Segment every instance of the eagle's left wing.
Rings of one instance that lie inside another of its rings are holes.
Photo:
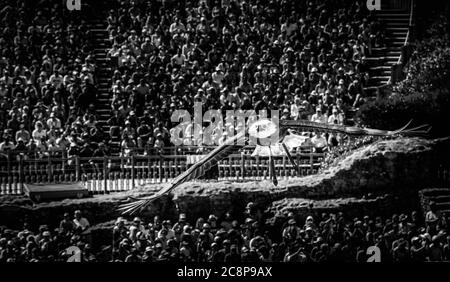
[[[218,162],[233,153],[244,147],[247,140],[245,132],[242,132],[227,140],[221,145],[217,147],[207,155],[173,180],[171,184],[149,197],[138,199],[133,199],[133,202],[124,204],[119,207],[119,210],[124,214],[132,214],[143,209],[157,199],[168,193],[180,185],[186,182],[197,179],[205,174],[209,169],[218,164]]]

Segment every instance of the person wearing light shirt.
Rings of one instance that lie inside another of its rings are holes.
[[[43,139],[47,137],[47,133],[43,126],[42,122],[38,121],[35,125],[35,129],[32,133],[32,137],[36,142],[38,145],[38,147],[40,143],[41,144]]]
[[[174,63],[178,65],[183,65],[186,60],[186,58],[184,54],[183,55],[181,49],[179,49],[177,54],[172,57],[171,60]]]
[[[169,28],[169,32],[171,33],[180,32],[184,32],[186,30],[184,24],[179,21],[181,20],[177,19],[176,22],[172,23]]]
[[[311,143],[313,144],[315,152],[317,153],[321,153],[326,150],[326,149],[328,145],[326,138],[319,132],[316,132],[315,136],[311,138]]]
[[[54,115],[56,114],[52,112],[50,115],[50,117],[47,121],[47,125],[49,129],[55,128],[56,129],[60,129],[61,127],[61,121]]]
[[[319,106],[316,110],[316,112],[313,116],[312,114],[311,120],[312,122],[323,123],[327,123],[327,118],[323,113],[322,115],[322,111],[320,107]]]
[[[20,139],[22,139],[26,145],[30,140],[30,134],[25,128],[25,126],[22,122],[20,125],[20,130],[16,132],[15,137],[16,142]]]
[[[343,123],[343,119],[342,115],[339,114],[337,109],[333,109],[332,112],[332,116],[331,114],[328,118],[328,123],[331,124],[337,124],[342,125]]]
[[[79,228],[86,234],[87,229],[91,226],[90,225],[87,219],[83,217],[82,216],[81,211],[77,210],[76,212],[75,210],[73,222],[75,226],[75,228]]]
[[[56,70],[50,77],[49,80],[52,85],[56,88],[58,89],[61,85],[63,82],[63,76],[62,76],[58,73],[60,72]]]
[[[295,98],[295,102],[291,105],[291,109],[290,114],[291,112],[291,118],[295,120],[299,119],[300,109],[301,103],[301,99],[299,98]]]

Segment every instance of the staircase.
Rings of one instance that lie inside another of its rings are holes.
[[[393,65],[397,64],[400,58],[402,47],[406,42],[409,27],[410,15],[409,10],[389,9],[378,11],[377,16],[385,28],[386,42],[386,46],[384,47],[373,48],[371,56],[367,58],[370,66],[370,79],[368,84],[369,88],[378,87],[389,83],[391,76],[391,69]]]
[[[419,191],[419,195],[421,202],[422,209],[424,214],[429,210],[430,204],[431,202],[435,203],[436,207],[436,211],[443,215],[447,221],[450,220],[450,188],[430,188],[432,189],[427,189]]]
[[[87,22],[93,37],[94,53],[97,67],[96,80],[98,93],[97,98],[96,109],[98,118],[97,123],[103,131],[105,139],[109,138],[109,128],[107,124],[108,119],[111,117],[111,96],[110,92],[111,84],[112,70],[110,62],[107,56],[110,46],[108,37],[109,37],[107,30],[106,15],[99,15],[95,18],[92,18]]]

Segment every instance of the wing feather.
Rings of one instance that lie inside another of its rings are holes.
[[[205,174],[209,169],[218,164],[218,162],[245,146],[246,141],[245,132],[241,132],[241,133],[229,139],[223,144],[217,147],[202,159],[193,165],[187,170],[174,179],[171,184],[167,186],[151,196],[136,200],[130,203],[123,204],[117,209],[124,214],[133,214],[142,210],[156,200],[160,198],[182,184],[189,181],[197,179]]]

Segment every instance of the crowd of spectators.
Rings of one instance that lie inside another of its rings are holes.
[[[95,101],[97,93],[95,75],[97,71],[93,50],[91,33],[84,17],[79,13],[70,13],[61,3],[5,0],[1,11],[0,102],[0,153],[25,151],[33,157],[64,152],[69,156],[103,156],[109,152],[108,146],[110,138],[120,143],[121,151],[128,156],[134,149],[170,147],[171,114],[178,109],[192,110],[194,102],[202,102],[204,112],[209,109],[232,110],[279,110],[283,118],[309,120],[328,123],[344,123],[349,110],[359,106],[365,99],[364,87],[368,80],[368,70],[365,59],[373,47],[384,45],[382,27],[366,8],[365,1],[233,1],[120,1],[107,17],[109,37],[112,47],[107,54],[112,60],[113,72],[111,92],[111,117],[107,122],[110,127],[110,136],[106,136],[98,125]],[[183,136],[190,138],[193,132],[185,132]]]
[[[0,262],[29,261],[66,261],[75,254],[69,253],[67,248],[73,246],[77,248],[77,261],[148,262],[166,261],[177,262],[225,262],[230,263],[253,262],[366,262],[372,254],[367,254],[367,249],[372,246],[378,247],[381,262],[411,262],[444,261],[450,260],[450,238],[445,216],[436,211],[433,203],[424,217],[418,212],[396,214],[383,218],[379,216],[352,218],[341,212],[333,214],[324,213],[319,215],[312,212],[301,215],[307,220],[300,222],[292,211],[286,214],[284,220],[275,226],[266,222],[264,213],[253,203],[248,203],[245,212],[237,216],[244,220],[237,220],[229,213],[219,217],[212,214],[205,218],[189,219],[185,213],[180,213],[176,222],[156,216],[148,221],[137,217],[130,222],[120,216],[111,230],[112,242],[105,238],[102,246],[93,246],[88,220],[82,216],[81,211],[76,211],[72,219],[67,212],[57,228],[53,230],[45,225],[40,226],[37,232],[30,231],[26,224],[20,232],[0,228]],[[103,254],[105,249],[111,254],[108,258],[99,256],[99,249]]]
[[[380,47],[385,43],[381,25],[369,12],[364,1],[261,1],[257,0],[241,1],[170,1],[154,2],[135,0],[120,2],[117,8],[110,11],[108,18],[108,30],[112,47],[107,54],[112,60],[115,69],[112,79],[112,116],[109,121],[111,137],[122,140],[122,149],[166,146],[170,145],[171,114],[178,109],[185,109],[191,112],[195,102],[202,102],[204,112],[210,109],[219,110],[279,110],[283,119],[308,119],[320,122],[343,123],[349,110],[359,106],[365,99],[364,87],[368,81],[368,66],[365,59],[374,47]],[[185,132],[185,137],[189,139],[193,132]]]
[[[75,260],[79,261],[82,256],[84,261],[94,261],[95,257],[90,246],[91,238],[89,221],[82,215],[81,211],[76,210],[72,218],[69,213],[65,213],[58,227],[53,229],[46,225],[41,225],[36,232],[31,230],[29,224],[25,223],[22,230],[16,231],[5,228],[0,228],[0,262],[63,262],[67,261],[72,257],[77,257]],[[76,252],[70,251],[69,247],[76,247]]]
[[[5,154],[9,151],[24,151],[35,156],[50,152],[73,151],[93,142],[103,140],[102,132],[96,125],[96,115],[95,102],[97,91],[95,85],[96,64],[92,44],[92,37],[89,29],[81,14],[69,12],[62,1],[51,1],[3,0],[0,13],[0,154]]]
[[[444,218],[432,209],[426,214],[425,223],[419,213],[414,211],[410,214],[395,214],[388,218],[375,217],[349,218],[342,213],[332,214],[323,214],[319,217],[307,216],[305,222],[298,222],[292,212],[287,215],[281,229],[274,229],[261,221],[261,214],[253,203],[248,203],[244,223],[236,221],[229,213],[219,220],[214,214],[205,219],[200,218],[190,223],[185,214],[180,214],[178,221],[172,224],[170,220],[162,220],[158,215],[148,224],[136,217],[130,225],[126,225],[123,219],[119,218],[114,229],[114,261],[137,262],[167,261],[184,262],[225,262],[229,263],[256,262],[366,262],[369,256],[366,252],[369,246],[378,246],[382,262],[412,262],[441,261],[450,259],[450,236],[447,236],[447,226]]]

